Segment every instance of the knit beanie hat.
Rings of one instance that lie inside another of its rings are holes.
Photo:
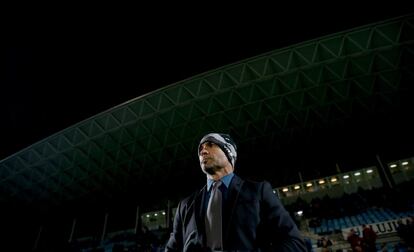
[[[217,144],[222,150],[225,154],[231,164],[232,164],[233,168],[235,167],[235,163],[237,158],[237,147],[230,135],[221,133],[212,133],[205,135],[201,140],[198,147],[198,151],[199,150],[201,145],[206,142],[211,142]]]

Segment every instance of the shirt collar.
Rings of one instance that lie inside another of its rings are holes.
[[[228,174],[221,178],[222,183],[227,187],[225,188],[229,188],[230,183],[233,177],[234,177],[234,173],[229,173],[231,174]],[[213,184],[214,180],[210,179],[207,179],[207,191],[210,191],[211,185]]]

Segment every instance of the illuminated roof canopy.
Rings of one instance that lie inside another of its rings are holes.
[[[391,115],[406,105],[413,90],[414,19],[411,15],[346,31],[277,50],[216,69],[166,87],[141,97],[134,99],[63,130],[5,159],[0,162],[0,202],[14,201],[31,202],[44,201],[57,203],[92,195],[133,190],[138,198],[155,188],[153,197],[174,195],[171,188],[177,180],[201,173],[196,167],[196,147],[200,138],[207,132],[229,132],[244,152],[255,150],[279,151],[288,146],[298,146],[300,138],[321,130],[373,115]],[[261,171],[262,167],[257,167],[255,172],[266,175],[272,171]],[[279,171],[282,179],[287,177],[288,171]],[[181,187],[175,191],[187,191]]]

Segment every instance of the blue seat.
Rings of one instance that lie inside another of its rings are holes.
[[[350,227],[354,225],[352,224],[350,219],[349,216],[346,216],[345,218],[345,222],[347,226],[348,227]]]
[[[379,219],[372,213],[368,213],[368,216],[372,223],[375,222],[379,222]]]
[[[359,225],[357,218],[355,216],[351,216],[351,223],[355,226]]]
[[[342,229],[340,228],[340,224],[338,220],[339,219],[334,219],[334,229],[337,230]]]

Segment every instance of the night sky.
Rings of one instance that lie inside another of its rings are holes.
[[[1,47],[0,56],[1,67],[0,92],[0,160],[80,121],[134,98],[170,84],[231,63],[300,42],[409,13],[409,9],[399,7],[380,10],[318,11],[306,11],[275,9],[273,13],[257,17],[240,15],[236,18],[229,18],[224,22],[211,15],[181,17],[180,22],[173,19],[158,20],[154,17],[149,19],[141,19],[120,14],[104,19],[86,18],[74,21],[70,20],[57,24],[52,20],[47,21],[42,25],[27,24],[23,30],[16,28],[15,32],[21,40],[6,47]]]

